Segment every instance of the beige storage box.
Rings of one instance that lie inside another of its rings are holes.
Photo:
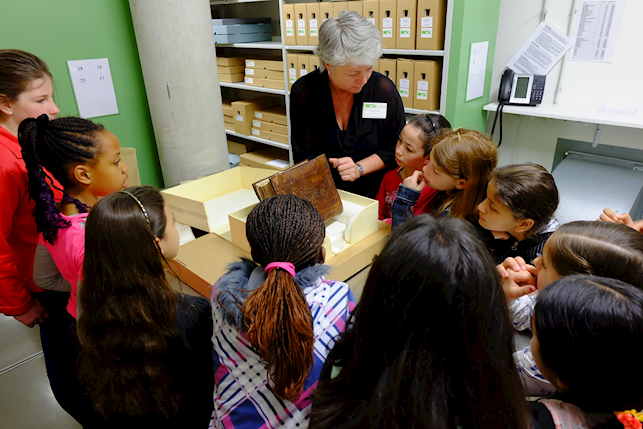
[[[295,9],[296,29],[296,44],[302,46],[308,45],[308,36],[307,3],[297,3],[293,5]]]
[[[235,119],[235,124],[236,132],[242,134],[247,135],[251,135],[251,122],[254,117],[254,112],[257,110],[261,110],[272,106],[278,103],[277,99],[273,97],[261,97],[256,99],[246,100],[241,100],[232,102],[231,105],[233,109],[233,115]]]
[[[421,50],[443,50],[444,46],[446,15],[446,0],[418,0],[417,13],[417,26],[416,49]]]
[[[252,135],[270,140],[276,142],[284,144],[288,144],[288,136],[281,134],[255,128],[252,128]]]
[[[250,68],[257,69],[265,69],[269,70],[280,71],[283,73],[284,69],[284,65],[283,61],[276,60],[256,59],[246,59],[245,64],[246,69]]]
[[[243,65],[245,64],[245,57],[217,57],[217,66],[223,66],[227,67]]]
[[[254,117],[263,121],[276,123],[282,125],[287,126],[288,120],[286,114],[286,110],[285,106],[275,106],[268,109],[264,109],[255,111]]]
[[[296,45],[296,24],[295,15],[294,4],[283,4],[282,8],[283,12],[284,34],[285,39],[284,40],[284,45]]]
[[[245,71],[245,75],[248,77],[268,79],[277,80],[284,80],[284,75],[282,70],[277,71],[273,70],[262,69],[246,68]]]
[[[288,129],[287,125],[283,125],[275,123],[264,121],[265,120],[254,119],[252,122],[253,129],[263,130],[287,136],[288,134]]]
[[[289,156],[287,150],[276,148],[270,148],[261,150],[240,155],[240,164],[251,167],[273,170],[273,175],[276,169],[277,171],[283,170],[289,166]]]
[[[406,49],[413,50],[415,49],[416,35],[416,20],[417,0],[397,0],[397,28],[396,35],[397,39],[396,44],[396,49]]]
[[[415,86],[414,81],[415,78],[414,73],[414,60],[404,59],[397,58],[397,87],[405,108],[413,108]]]
[[[380,26],[382,37],[382,44],[384,49],[395,49],[397,41],[396,33],[397,25],[397,0],[380,0],[380,20],[381,26]]]
[[[368,19],[372,23],[373,23],[380,33],[381,34],[380,6],[380,0],[365,0],[362,5],[363,9],[363,16]]]
[[[379,73],[385,76],[389,77],[394,84],[397,85],[396,75],[397,71],[397,61],[394,59],[381,58],[378,63]]]
[[[440,64],[435,61],[415,61],[414,70],[415,95],[414,104],[414,109],[427,110],[439,110],[440,87],[441,77],[440,70],[441,72]]]
[[[318,36],[319,28],[321,24],[321,20],[319,18],[320,10],[319,3],[306,3],[307,13],[308,35],[308,45],[315,46],[318,44]]]

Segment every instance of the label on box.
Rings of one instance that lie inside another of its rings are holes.
[[[428,92],[426,91],[422,91],[418,90],[417,93],[417,99],[423,100],[427,100],[428,98]]]
[[[255,66],[255,62],[252,60],[246,60],[246,67],[253,67]]]
[[[305,28],[305,21],[304,19],[300,19],[299,21],[298,19],[298,28]]]
[[[400,19],[400,27],[405,28],[410,28],[411,24],[411,18],[405,17],[401,18]]]
[[[383,29],[382,32],[382,37],[385,38],[391,38],[393,37],[392,33],[392,29]]]
[[[296,82],[296,76],[290,76],[289,79],[290,83],[292,83]]]
[[[293,35],[294,37],[294,30],[292,29],[286,29],[286,36],[292,37]]]
[[[421,20],[421,27],[432,27],[433,19],[433,17],[429,17],[422,17]]]
[[[410,29],[400,29],[400,37],[403,38],[410,38]]]
[[[259,136],[260,135],[260,131],[253,128],[251,131],[253,135]]]
[[[428,91],[428,81],[418,81],[417,83],[417,87],[418,91],[420,90],[424,91]]]
[[[260,112],[255,112],[254,115],[256,118],[261,119],[262,119],[262,113]]]
[[[236,121],[238,121],[243,122],[244,118],[243,120],[243,116],[239,115],[236,115],[235,117]]]
[[[383,18],[382,23],[382,27],[385,28],[392,28],[393,26],[393,19],[391,18]]]
[[[409,79],[399,79],[399,88],[404,89],[409,89],[410,87],[410,83]]]
[[[253,78],[247,77],[245,77],[245,82],[248,83],[254,83]]]
[[[421,31],[421,38],[432,38],[432,28],[422,28]]]
[[[290,69],[289,70],[289,76],[293,77],[294,75],[296,78],[296,69],[292,68]]]
[[[305,69],[301,69],[300,72],[300,76],[302,77],[306,75],[307,75],[307,70]]]
[[[293,21],[291,20],[286,20],[286,28],[293,28]]]
[[[289,162],[281,159],[277,159],[270,161],[266,162],[267,165],[273,166],[279,168],[285,168],[289,166]]]
[[[315,28],[311,28],[310,31],[310,36],[315,37],[319,36],[318,35],[318,30]]]
[[[367,20],[373,24],[374,26],[375,24],[375,19],[373,18],[368,18]]]
[[[305,36],[305,29],[299,28],[298,31],[298,35],[301,36]]]
[[[261,128],[261,123],[260,121],[252,120],[252,126],[254,127]]]
[[[317,28],[317,20],[315,19],[311,19],[310,18],[309,23],[310,28]]]
[[[246,68],[245,70],[245,74],[248,75],[254,75],[254,69],[250,69]]]
[[[399,92],[401,97],[409,97],[409,90],[407,89],[401,89],[400,87]]]
[[[363,118],[380,119],[385,119],[387,112],[387,103],[375,103],[372,102],[368,103],[363,103],[363,109],[362,116]]]

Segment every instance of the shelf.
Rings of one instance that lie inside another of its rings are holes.
[[[422,110],[410,108],[405,108],[405,113],[410,114],[418,115],[419,114],[434,114],[438,115],[440,114],[439,110],[432,111],[426,110]]]
[[[643,128],[643,110],[639,109],[635,114],[611,113],[600,112],[598,107],[556,104],[542,104],[538,106],[504,106],[503,111],[505,113],[546,118],[553,119],[574,121],[597,124],[634,128]],[[495,112],[499,103],[495,102],[484,106],[483,109],[487,111]]]
[[[226,129],[226,134],[238,137],[257,142],[261,143],[282,149],[289,150],[289,145],[281,143],[258,137],[251,135],[240,134]]]
[[[269,41],[259,42],[235,43],[231,44],[215,44],[215,47],[220,48],[235,48],[258,49],[271,49],[278,50],[282,49],[281,37],[273,37],[273,40]],[[263,1],[269,1],[267,0],[260,0]]]
[[[220,86],[223,87],[246,90],[251,91],[268,93],[282,95],[286,95],[286,89],[281,89],[283,90],[278,89],[259,87],[247,85],[245,82],[231,83],[223,82],[219,82]]]
[[[248,3],[261,2],[272,1],[270,0],[210,0],[210,5],[222,5],[229,4]]]
[[[384,49],[383,54],[399,55],[422,56],[429,56],[433,57],[440,56],[444,56],[444,50],[416,50],[394,49]],[[295,51],[308,51],[312,52],[315,47],[311,46],[286,45],[285,48],[286,50]]]

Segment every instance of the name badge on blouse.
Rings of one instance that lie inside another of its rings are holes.
[[[363,105],[363,110],[362,117],[372,119],[385,119],[387,116],[387,103],[382,103],[365,102]]]

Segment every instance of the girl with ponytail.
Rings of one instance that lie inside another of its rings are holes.
[[[325,235],[325,227],[322,217],[309,202],[292,195],[281,195],[263,200],[249,213],[246,231],[253,261],[245,260],[232,264],[225,275],[218,280],[212,291],[213,340],[215,359],[215,407],[212,424],[214,428],[251,428],[262,427],[307,428],[311,406],[310,393],[317,383],[322,366],[338,335],[343,331],[350,312],[355,304],[355,299],[347,284],[327,280],[322,276],[330,269],[322,264],[326,255],[322,246]]]

